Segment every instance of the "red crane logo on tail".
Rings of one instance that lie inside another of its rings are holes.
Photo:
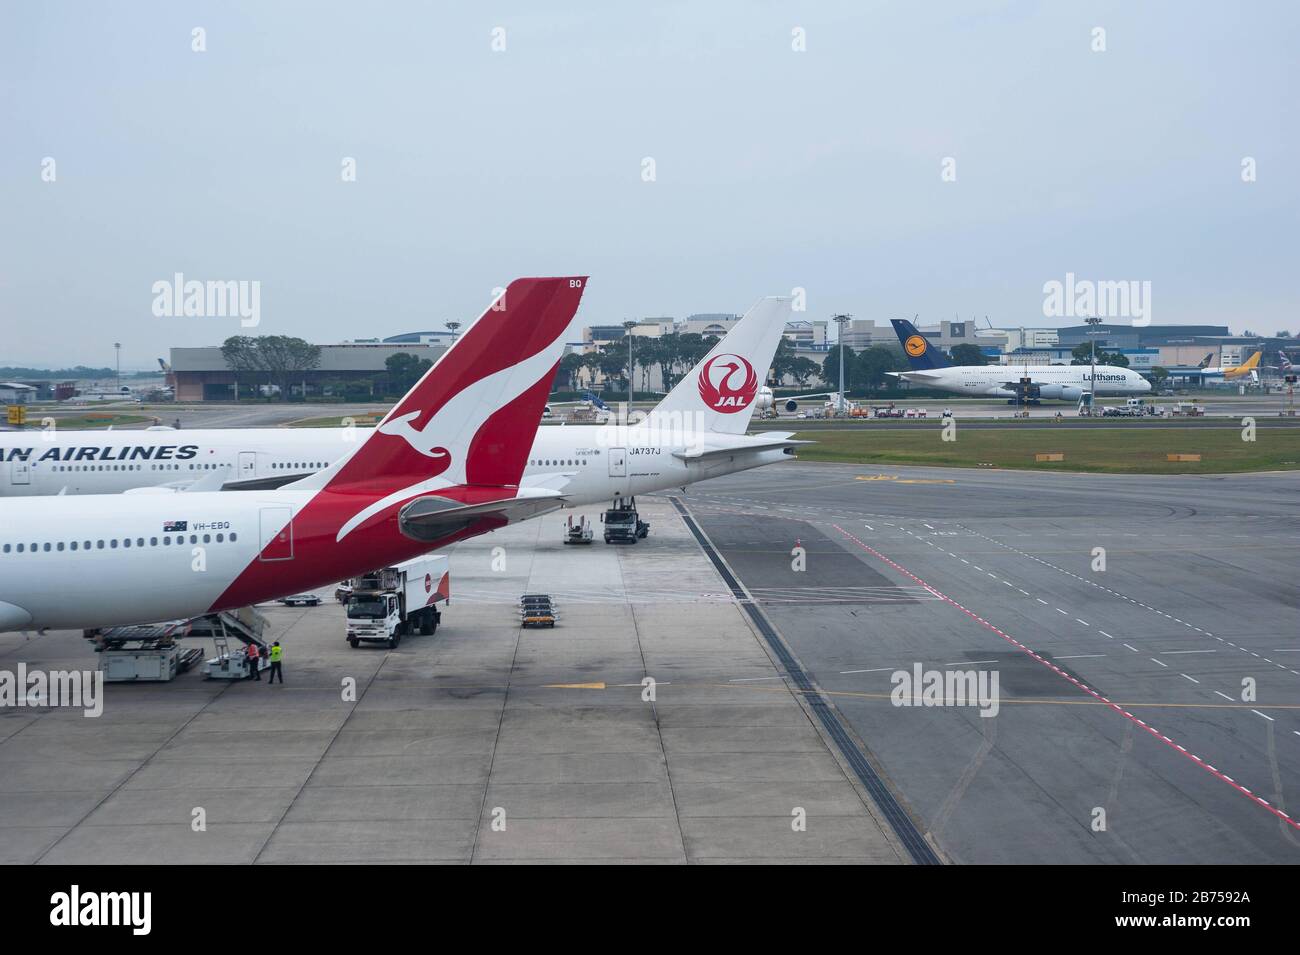
[[[708,360],[701,370],[698,380],[698,385],[701,398],[710,409],[727,414],[739,412],[751,404],[758,393],[759,380],[750,362],[736,354],[720,354]]]

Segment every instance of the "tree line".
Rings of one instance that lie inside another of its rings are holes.
[[[694,333],[671,333],[658,337],[633,336],[632,354],[638,380],[637,390],[648,391],[651,372],[656,369],[666,391],[709,353],[719,340],[717,336]],[[559,381],[571,391],[576,391],[598,379],[623,391],[627,386],[628,338],[624,336],[585,354],[568,354],[561,360]],[[781,338],[771,366],[771,377],[779,383],[793,382],[793,387],[806,388],[819,379],[825,383],[838,385],[838,346],[831,349],[822,363],[796,353],[794,344],[788,339]],[[846,347],[846,380],[849,388],[881,385],[886,371],[902,370],[907,367],[898,348],[875,346],[858,353]]]
[[[297,337],[272,335],[268,336],[230,336],[221,347],[223,359],[236,378],[237,394],[250,388],[273,385],[281,399],[287,398],[304,373],[319,368],[321,348]],[[634,336],[632,352],[638,390],[649,391],[651,371],[655,371],[667,391],[712,350],[720,338],[696,333],[671,333],[658,338]],[[585,354],[569,353],[561,359],[555,387],[576,391],[600,381],[604,386],[626,391],[628,380],[628,340],[626,336]],[[386,358],[385,371],[366,379],[348,378],[322,382],[322,386],[338,397],[357,399],[394,397],[406,393],[431,366],[431,360],[401,351]],[[796,354],[793,343],[781,338],[770,371],[777,382],[793,382],[795,387],[807,388],[816,380],[838,387],[838,345],[830,350],[822,363]],[[846,388],[880,387],[886,381],[885,372],[906,369],[906,364],[897,348],[874,346],[857,353],[846,347]]]
[[[236,398],[241,385],[261,386],[268,385],[277,387],[281,400],[289,396],[292,384],[300,378],[302,372],[313,370],[320,366],[321,346],[311,344],[300,338],[280,335],[259,336],[231,336],[220,346],[224,362],[235,374]]]
[[[238,386],[275,385],[283,399],[303,372],[319,368],[321,349],[298,337],[276,336],[231,336],[221,347],[224,360],[236,376]],[[666,391],[708,354],[720,338],[696,333],[672,333],[658,337],[633,336],[632,351],[637,389],[648,392],[651,372],[657,370]],[[628,337],[624,337],[584,354],[570,353],[561,359],[555,387],[576,391],[600,381],[606,386],[626,391],[628,383]],[[337,396],[357,399],[401,396],[431,367],[431,360],[402,352],[387,357],[385,370],[368,379],[340,379],[322,383]],[[893,383],[887,373],[909,369],[901,350],[891,345],[874,345],[859,351],[845,345],[844,386],[849,391],[876,390]],[[771,368],[773,380],[806,390],[817,378],[826,386],[839,388],[839,345],[831,347],[820,363],[798,354],[789,339],[781,338]],[[990,361],[976,344],[959,344],[950,348],[949,359],[957,365],[984,365]],[[1096,363],[1128,367],[1128,360],[1120,352],[1097,351]],[[1088,364],[1092,359],[1090,345],[1084,344],[1072,349],[1072,364]]]
[[[703,359],[719,340],[717,336],[694,333],[671,333],[657,338],[633,336],[631,342],[633,363],[640,379],[636,383],[641,391],[649,391],[650,370],[658,369],[660,379],[667,390],[697,363]],[[559,380],[574,392],[598,379],[624,390],[628,383],[628,337],[624,336],[585,354],[570,353],[561,358]]]

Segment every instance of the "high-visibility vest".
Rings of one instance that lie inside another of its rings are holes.
[[[277,645],[270,647],[270,661],[273,663],[280,662],[282,654],[282,648]]]
[[[257,644],[249,644],[248,646],[247,655],[249,659],[256,659],[260,656]]]

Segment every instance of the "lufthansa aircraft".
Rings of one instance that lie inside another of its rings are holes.
[[[797,444],[788,433],[744,434],[761,397],[762,384],[791,311],[790,298],[761,299],[691,372],[687,374],[641,423],[630,425],[556,425],[538,428],[524,465],[520,485],[561,494],[565,506],[581,506],[686,485],[715,476],[790,459]],[[193,430],[8,432],[0,435],[0,495],[23,496],[120,493],[154,495],[181,490],[267,490],[290,483],[328,466],[366,437],[368,429],[346,428],[299,429],[213,429]],[[391,433],[409,431],[408,421],[390,414],[380,427]]]
[[[1150,391],[1150,383],[1135,371],[1122,367],[1101,365],[1039,365],[1023,367],[1006,365],[955,366],[919,332],[911,322],[904,320],[891,320],[912,370],[887,374],[907,381],[964,395],[1008,398],[1051,399],[1077,401],[1088,391],[1096,395],[1135,395]],[[1021,377],[1032,379],[1028,386],[1022,386]]]
[[[780,401],[787,412],[795,412],[798,408],[798,402],[815,398],[831,398],[837,395],[837,392],[822,392],[799,395],[776,397],[771,387],[765,385],[760,388],[756,409],[763,414],[775,413],[776,403]]]
[[[0,501],[0,631],[54,628],[84,629],[194,617],[315,588],[401,561],[559,507],[559,492],[520,486],[530,449],[585,283],[585,277],[517,279],[388,414],[369,436],[323,470],[283,489],[237,493],[195,491],[181,494],[59,496]]]

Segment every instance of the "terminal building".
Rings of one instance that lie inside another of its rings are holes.
[[[1004,364],[1029,364],[1070,363],[1074,347],[1094,342],[1098,351],[1119,352],[1129,360],[1129,367],[1141,373],[1148,373],[1158,367],[1169,371],[1170,377],[1195,383],[1201,367],[1231,367],[1245,361],[1256,351],[1263,351],[1266,363],[1280,350],[1294,344],[1294,339],[1286,337],[1247,335],[1232,335],[1227,325],[1162,325],[1134,326],[1130,324],[1087,324],[1054,329],[1057,341],[1051,344],[1029,343],[1009,349],[1001,359]]]
[[[34,385],[18,382],[0,382],[0,404],[9,405],[25,404],[29,403],[37,397],[39,392],[38,388]]]
[[[449,347],[455,337],[455,333],[449,331],[426,331],[405,333],[388,337],[381,340],[377,339],[372,343],[396,345],[406,344],[435,345]],[[366,340],[357,339],[357,343],[365,343]]]
[[[435,361],[446,349],[443,345],[428,344],[346,343],[321,346],[320,361],[316,368],[294,373],[293,396],[316,397],[341,393],[350,382],[355,386],[369,384],[367,390],[372,392],[375,379],[387,373],[386,359],[401,352]],[[168,377],[177,401],[211,401],[232,400],[235,396],[236,372],[228,366],[219,346],[172,348],[170,352],[171,370]],[[245,375],[240,378],[240,384],[251,384]],[[266,383],[262,377],[255,384]]]
[[[931,345],[946,351],[957,345],[970,344],[977,346],[991,359],[1001,354],[1007,345],[1007,332],[999,329],[978,329],[974,320],[942,321],[935,325],[917,325],[917,329]],[[899,341],[890,320],[851,319],[844,326],[843,343],[856,352],[878,346],[899,348]]]

